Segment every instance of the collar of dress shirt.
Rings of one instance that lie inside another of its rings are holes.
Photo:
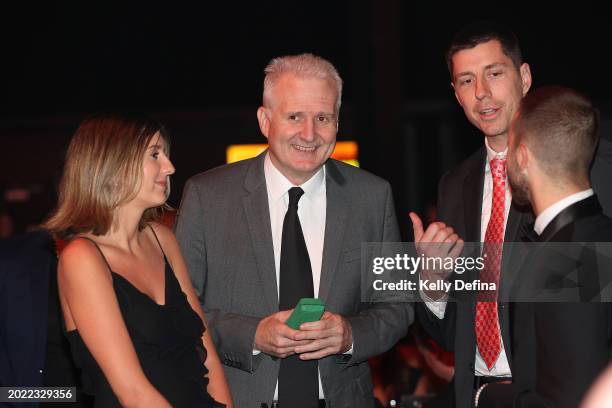
[[[486,138],[485,136],[485,145],[487,153],[487,169],[489,166],[489,164],[492,159],[496,158],[505,159],[507,155],[508,149],[507,145],[503,152],[497,152],[492,149],[489,145],[487,136]]]
[[[545,209],[536,219],[534,225],[534,229],[537,234],[540,235],[552,220],[562,211],[566,208],[575,203],[591,196],[595,193],[593,191],[591,188],[575,193],[564,198]]]
[[[266,155],[264,162],[264,172],[269,196],[272,200],[277,201],[287,196],[287,192],[291,187],[295,187],[274,165],[271,160],[268,152]],[[311,178],[300,186],[304,191],[304,195],[310,200],[325,191],[325,166],[322,166]]]

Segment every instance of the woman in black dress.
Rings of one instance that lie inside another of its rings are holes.
[[[206,328],[204,316],[173,233],[159,222],[169,191],[169,177],[175,170],[168,157],[168,142],[163,128],[151,119],[114,115],[98,115],[83,122],[75,134],[68,149],[57,209],[44,225],[58,236],[69,241],[59,260],[58,275],[60,298],[67,333],[75,360],[82,369],[84,389],[94,394],[96,407],[213,407],[232,406],[231,397],[222,367]]]

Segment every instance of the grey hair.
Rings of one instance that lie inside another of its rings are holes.
[[[314,78],[324,80],[330,80],[334,82],[337,92],[336,111],[339,112],[341,103],[342,89],[343,82],[335,67],[328,61],[321,57],[308,53],[303,54],[278,57],[271,60],[264,70],[265,76],[264,80],[263,101],[264,106],[269,107],[272,90],[278,80],[283,74],[290,73],[302,78]]]

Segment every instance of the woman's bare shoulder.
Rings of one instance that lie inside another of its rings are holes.
[[[84,275],[91,273],[99,273],[109,269],[99,249],[97,248],[95,243],[88,239],[81,237],[77,237],[72,240],[62,251],[60,255],[58,271],[65,276],[77,273]]]

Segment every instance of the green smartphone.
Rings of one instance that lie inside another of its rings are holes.
[[[323,302],[317,298],[304,298],[300,299],[290,317],[285,323],[294,330],[298,330],[302,323],[316,321],[320,319],[325,309]]]

